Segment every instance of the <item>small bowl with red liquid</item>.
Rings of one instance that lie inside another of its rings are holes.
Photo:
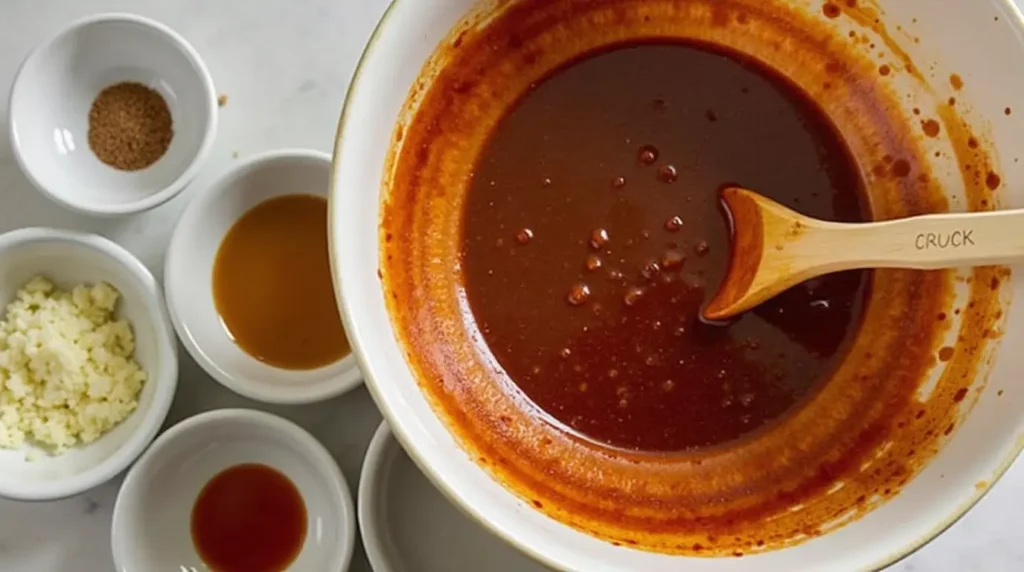
[[[127,474],[116,501],[112,529],[112,548],[116,570],[214,570],[219,572],[347,570],[353,552],[355,535],[355,509],[346,481],[332,456],[313,436],[294,423],[269,414],[250,410],[216,410],[186,419],[162,435]]]

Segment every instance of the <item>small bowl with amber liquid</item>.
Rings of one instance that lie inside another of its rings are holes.
[[[330,173],[330,156],[319,152],[297,150],[268,153],[246,160],[201,192],[186,209],[173,234],[165,261],[165,290],[172,321],[186,349],[208,374],[236,393],[266,403],[307,404],[339,395],[361,383],[359,368],[349,346],[336,301],[330,267],[327,232],[327,192]]]

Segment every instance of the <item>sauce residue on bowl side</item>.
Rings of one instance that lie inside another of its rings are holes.
[[[199,494],[191,514],[191,532],[194,545],[200,557],[209,568],[218,572],[280,572],[286,569],[299,554],[307,533],[307,512],[301,493],[285,475],[273,468],[262,464],[240,464],[224,470],[208,482]]]
[[[269,199],[249,210],[233,225],[224,238],[217,253],[213,271],[213,292],[216,308],[230,336],[246,353],[269,365],[290,370],[308,370],[325,366],[344,358],[350,351],[335,299],[330,271],[326,225],[327,217],[327,200],[321,197],[295,194]]]

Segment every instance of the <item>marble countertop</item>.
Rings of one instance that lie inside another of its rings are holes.
[[[31,187],[19,171],[10,153],[6,121],[8,87],[20,62],[33,46],[71,21],[95,12],[129,11],[162,21],[184,35],[204,57],[220,93],[228,95],[228,104],[220,110],[219,134],[210,159],[190,189],[201,188],[239,156],[285,147],[302,147],[330,151],[345,90],[366,40],[387,4],[387,0],[85,0],[3,0],[0,16],[0,156],[0,232],[37,223],[101,233],[125,245],[161,278],[164,246],[174,224],[191,195],[189,190],[163,207],[136,217],[111,220],[90,219],[56,208]],[[29,504],[0,500],[0,569],[5,572],[100,571],[113,569],[108,532],[119,479],[82,495],[52,503]],[[891,569],[899,572],[984,571],[1024,571],[1024,462],[1018,462],[986,498],[959,523],[918,553]],[[262,406],[241,398],[214,382],[182,351],[181,380],[168,424],[200,411],[226,407],[258,407],[297,421],[320,438],[337,459],[352,489],[356,489],[363,453],[380,416],[363,387],[332,401],[306,407]],[[371,570],[360,547],[351,567],[356,572]]]

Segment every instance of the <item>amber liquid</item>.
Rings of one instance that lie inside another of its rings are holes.
[[[327,233],[327,200],[309,195],[288,195],[264,201],[243,215],[227,233],[218,251],[213,271],[213,291],[216,308],[235,343],[250,355],[270,365],[291,370],[307,370],[329,365],[351,352],[336,304],[330,270]]]
[[[280,572],[292,563],[301,549],[307,533],[307,513],[301,494],[288,478],[273,468],[260,464],[243,464],[231,467],[218,474],[202,489],[191,513],[191,529],[194,546],[203,562],[214,572]]]

